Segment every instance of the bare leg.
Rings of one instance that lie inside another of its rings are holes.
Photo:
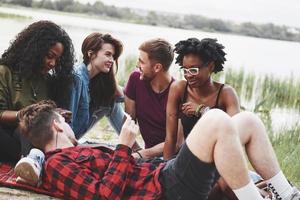
[[[269,140],[264,126],[262,122],[255,114],[248,112],[244,112],[236,115],[232,118],[233,121],[238,130],[242,144],[244,144],[250,162],[257,172],[267,181],[268,185],[272,190],[278,199],[290,200],[291,199],[300,199],[300,192],[296,188],[292,188],[285,176],[281,170],[277,159],[274,151]]]
[[[243,112],[231,117],[239,133],[241,142],[245,147],[249,160],[256,171],[265,179],[269,179],[281,171],[274,151],[269,140],[264,126],[261,120],[254,114],[250,112]]]
[[[239,140],[238,134],[237,130],[230,117],[222,111],[216,109],[212,109],[203,116],[197,123],[187,138],[186,143],[189,148],[194,155],[204,162],[210,163],[214,162],[218,170],[221,175],[232,189],[237,189],[246,186],[250,181],[248,175],[246,160],[243,156],[243,152],[241,144]]]

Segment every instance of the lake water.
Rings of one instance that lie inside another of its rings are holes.
[[[44,11],[28,9],[19,9],[0,7],[0,12],[13,13],[32,17],[34,19],[25,21],[6,19],[0,19],[0,53],[8,47],[9,42],[16,34],[33,21],[44,19],[51,20],[59,24],[65,28],[73,40],[75,48],[79,57],[81,44],[84,38],[93,31],[107,32],[112,34],[116,37],[123,41],[125,48],[124,53],[121,58],[123,61],[126,55],[132,54],[137,55],[139,44],[148,39],[156,37],[161,37],[167,39],[174,44],[180,40],[186,39],[190,37],[196,37],[200,39],[206,37],[216,38],[226,47],[227,57],[226,67],[238,68],[243,67],[247,70],[259,73],[273,73],[279,76],[289,76],[292,72],[295,77],[300,77],[300,68],[297,60],[300,50],[300,43],[256,38],[228,34],[214,33],[176,29],[172,28],[154,27],[150,26],[108,21],[68,14],[59,14],[55,12]],[[172,70],[176,70],[179,68],[174,66]]]
[[[9,46],[9,41],[13,39],[18,32],[34,21],[41,20],[50,20],[64,27],[69,34],[73,41],[78,59],[80,56],[80,50],[83,39],[90,33],[94,31],[99,31],[103,33],[107,32],[112,34],[116,37],[123,41],[125,48],[124,53],[121,57],[120,67],[122,72],[122,64],[124,64],[125,57],[129,55],[138,55],[138,46],[145,40],[156,37],[162,37],[174,44],[180,40],[186,39],[190,37],[196,37],[200,39],[205,37],[216,38],[226,47],[227,57],[227,61],[225,67],[238,68],[244,67],[247,71],[252,71],[258,74],[267,73],[282,77],[289,76],[293,73],[294,77],[300,79],[300,67],[297,59],[300,52],[300,43],[256,38],[227,34],[203,32],[160,27],[155,27],[144,25],[140,25],[110,21],[101,20],[91,17],[80,17],[79,15],[63,14],[42,10],[20,9],[0,7],[0,12],[18,14],[32,17],[32,20],[24,20],[0,19],[0,54]],[[273,124],[278,128],[287,123],[291,125],[297,122],[300,117],[298,112],[291,114],[290,111],[278,110],[272,111]],[[174,66],[170,68],[173,74],[178,71],[179,66]]]

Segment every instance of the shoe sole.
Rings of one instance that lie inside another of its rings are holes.
[[[30,159],[23,158],[23,159],[18,162],[14,170],[16,175],[22,178],[28,182],[32,185],[37,185],[39,178],[39,177],[33,168],[32,165],[34,165],[34,163],[32,163]],[[28,163],[29,162],[31,163]]]

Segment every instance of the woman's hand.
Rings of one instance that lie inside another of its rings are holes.
[[[199,106],[200,105],[192,102],[187,102],[183,104],[182,105],[181,109],[184,114],[188,116],[191,116],[196,115],[196,111]]]
[[[71,111],[60,108],[56,108],[55,111],[59,113],[62,117],[64,117],[66,122],[69,123],[71,122],[72,116],[72,112]]]

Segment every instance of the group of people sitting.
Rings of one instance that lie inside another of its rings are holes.
[[[83,59],[82,63],[74,65],[74,49],[70,38],[63,28],[50,21],[39,21],[30,25],[17,35],[0,59],[0,161],[16,162],[15,172],[18,176],[17,181],[44,188],[55,195],[65,199],[201,199],[206,200],[213,186],[217,181],[232,189],[237,198],[243,200],[263,199],[253,182],[257,177],[265,180],[277,200],[300,200],[300,193],[296,187],[291,186],[281,170],[263,124],[255,114],[248,112],[241,112],[238,98],[234,89],[228,85],[214,81],[210,75],[222,71],[226,59],[223,45],[215,39],[206,38],[201,40],[194,38],[183,40],[175,44],[175,49],[168,41],[159,38],[147,40],[140,45],[137,68],[129,77],[124,91],[118,84],[115,76],[118,68],[118,60],[123,50],[123,43],[109,34],[92,33],[85,38],[81,48]],[[102,145],[95,145],[78,144],[78,140],[105,115],[119,136],[119,143],[113,148]],[[175,80],[168,71],[174,59],[174,52],[185,80]],[[243,149],[257,174],[250,176]],[[137,133],[141,133],[146,147],[141,147],[136,140]],[[122,101],[124,97],[125,111]]]

